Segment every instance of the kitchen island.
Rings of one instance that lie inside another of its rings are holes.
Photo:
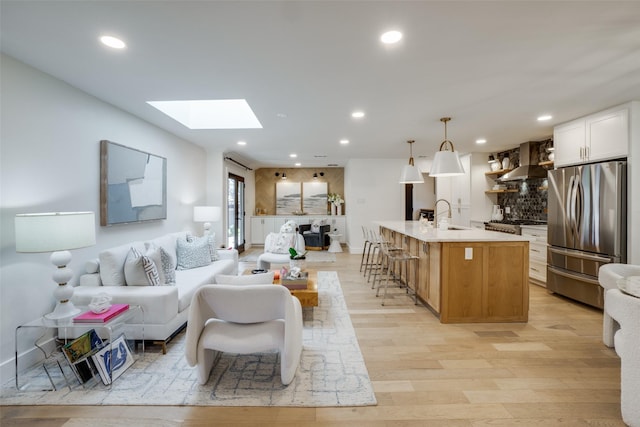
[[[401,247],[418,257],[417,267],[400,272],[401,279],[415,287],[418,297],[438,315],[442,323],[522,322],[528,321],[529,297],[528,283],[529,269],[529,241],[527,237],[491,231],[452,226],[450,230],[427,229],[418,221],[377,221],[381,234],[385,240],[397,247]]]

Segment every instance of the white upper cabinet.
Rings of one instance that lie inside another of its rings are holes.
[[[629,110],[626,106],[611,109],[569,122],[555,127],[554,131],[555,167],[626,157],[628,153],[629,135]]]

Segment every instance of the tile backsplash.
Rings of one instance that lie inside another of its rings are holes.
[[[547,195],[548,181],[545,177],[540,179],[531,179],[522,181],[517,184],[518,192],[506,193],[499,194],[497,199],[498,203],[505,210],[505,219],[515,220],[516,219],[524,219],[540,221],[547,221]],[[510,207],[510,213],[506,215],[507,207]]]

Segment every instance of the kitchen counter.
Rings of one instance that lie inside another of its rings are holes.
[[[445,231],[437,229],[433,229],[429,230],[425,227],[421,225],[419,221],[374,221],[374,224],[417,239],[426,242],[490,242],[513,241],[530,241],[528,237],[492,231],[488,231],[475,228],[465,227],[454,225],[450,225],[450,229]]]
[[[400,273],[401,280],[415,288],[418,297],[438,315],[441,323],[527,322],[528,318],[529,296],[528,288],[529,264],[529,237],[457,226],[445,231],[433,229],[429,230],[416,221],[375,221],[383,238],[397,247],[401,247],[418,257],[417,265]]]

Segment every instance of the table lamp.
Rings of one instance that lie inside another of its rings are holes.
[[[73,271],[67,266],[72,258],[69,250],[90,246],[96,244],[95,233],[95,216],[93,212],[56,212],[52,213],[17,214],[15,218],[15,230],[16,252],[23,253],[31,253],[52,252],[50,260],[57,268],[53,274],[53,280],[59,285],[53,293],[57,301],[54,311],[44,316],[53,320],[70,317],[80,312],[70,300],[73,294],[73,287],[67,284],[73,276]]]
[[[216,206],[194,206],[194,214],[193,216],[194,222],[204,222],[204,235],[209,234],[211,226],[211,222],[215,222],[220,220],[221,216],[221,208]]]

